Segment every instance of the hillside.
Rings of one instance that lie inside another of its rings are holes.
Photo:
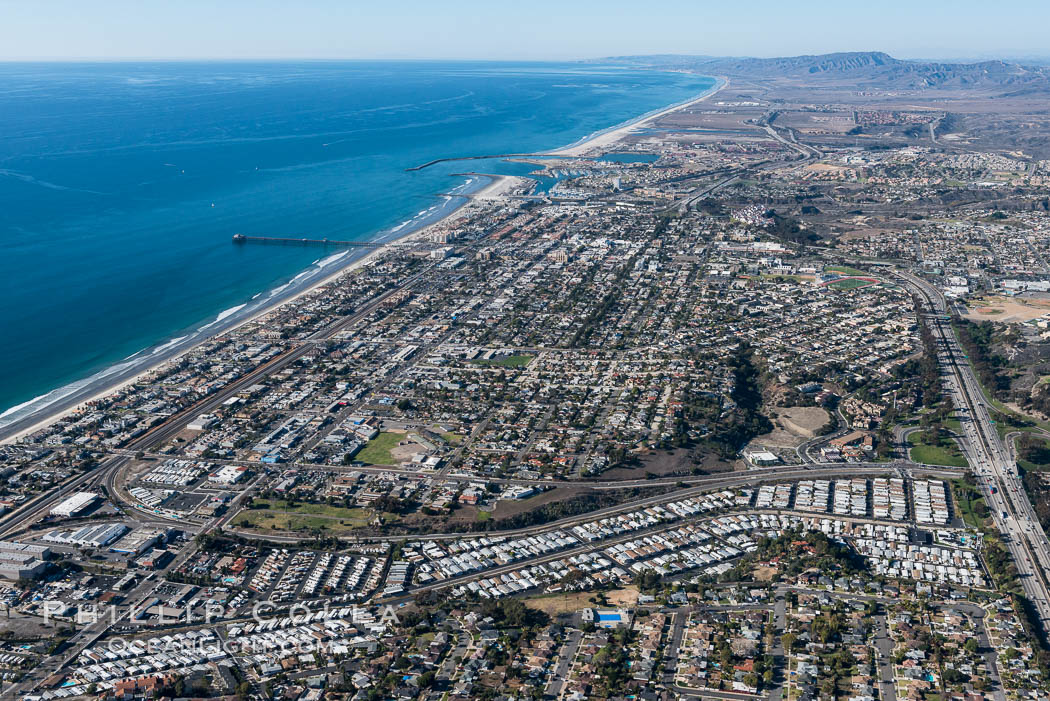
[[[901,60],[882,52],[875,51],[774,58],[751,58],[668,55],[612,57],[603,61],[677,70],[686,70],[733,77],[814,79],[831,81],[844,80],[885,87],[912,88],[959,87],[1006,88],[1019,94],[1050,91],[1050,67],[998,61],[984,61],[973,63],[949,63]]]

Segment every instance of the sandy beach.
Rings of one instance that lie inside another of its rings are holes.
[[[492,179],[492,181],[484,187],[470,196],[473,200],[492,200],[501,198],[513,190],[523,186],[531,179],[518,176],[507,176],[484,174],[478,174]]]
[[[569,157],[579,157],[608,148],[636,130],[641,128],[668,114],[696,105],[708,99],[726,87],[729,82],[727,78],[719,77],[715,86],[705,93],[691,100],[642,116],[638,119],[614,128],[600,132],[578,143],[556,150],[547,152],[543,155]]]
[[[66,397],[49,402],[36,411],[28,404],[24,415],[0,428],[0,443],[11,443],[77,411],[86,404],[101,400],[137,382],[157,368],[180,357],[196,346],[220,335],[230,333],[240,326],[255,320],[350,274],[375,260],[385,248],[346,251],[345,259],[330,272],[319,268],[292,292],[270,298],[245,313],[232,315],[226,319],[213,321],[201,330],[163,348],[163,352],[149,355],[125,371],[104,371],[105,376],[93,381],[91,377]],[[401,246],[424,240],[435,229],[443,225],[473,201],[497,199],[513,189],[524,185],[529,178],[510,175],[493,175],[481,173],[464,174],[471,178],[485,177],[488,181],[480,189],[450,197],[461,197],[460,203],[438,219],[424,222],[420,227],[399,233],[392,231],[385,232],[373,240],[384,240],[390,245]]]
[[[195,333],[167,346],[161,346],[165,350],[147,356],[126,371],[109,372],[96,380],[89,378],[79,387],[67,396],[51,401],[37,410],[32,410],[32,401],[25,407],[26,413],[0,428],[0,444],[13,442],[79,410],[84,405],[102,399],[131,385],[164,364],[176,360],[185,353],[209,339],[234,330],[345,276],[369,264],[385,251],[387,247],[374,249],[347,250],[344,262],[333,270],[317,269],[298,287],[287,294],[265,299],[263,303],[245,313],[232,315],[226,319],[213,322]],[[402,233],[386,232],[373,240],[385,240],[389,244],[403,245],[425,240],[432,230],[442,225],[458,213],[474,199],[494,199],[526,179],[519,177],[475,174],[471,178],[484,177],[490,180],[477,191],[463,194],[461,203],[439,219]],[[49,395],[44,395],[39,401],[45,400]]]
[[[384,248],[367,251],[349,251],[330,271],[323,268],[309,269],[300,275],[299,284],[293,289],[249,302],[244,309],[225,318],[219,318],[183,338],[143,351],[143,357],[132,356],[133,362],[125,369],[119,364],[94,376],[51,392],[8,412],[0,421],[7,420],[0,428],[0,443],[10,443],[78,410],[84,405],[102,399],[135,383],[148,373],[180,356],[205,341],[238,328],[339,279],[374,260]],[[529,179],[522,177],[475,173],[466,175],[471,178],[485,177],[490,181],[473,192],[450,193],[448,197],[461,198],[459,203],[434,221],[425,221],[417,228],[400,233],[397,229],[383,232],[372,240],[393,244],[403,244],[425,239],[430,231],[446,222],[471,202],[497,200]],[[599,132],[575,144],[544,154],[566,157],[575,157],[607,148],[635,130],[669,113],[695,105],[715,94],[728,83],[720,78],[718,84],[701,96],[645,115],[628,123]],[[65,396],[51,397],[69,388],[73,388]]]

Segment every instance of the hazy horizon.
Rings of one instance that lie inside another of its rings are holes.
[[[539,63],[588,62],[660,55],[718,59],[785,58],[808,55],[825,55],[837,53],[855,53],[882,52],[900,60],[920,62],[937,62],[967,64],[995,60],[1018,63],[1050,64],[1050,53],[1043,55],[988,54],[976,56],[908,56],[893,53],[877,48],[839,51],[771,54],[767,56],[751,54],[716,55],[710,54],[668,52],[641,54],[612,54],[571,58],[468,58],[446,57],[322,57],[300,56],[253,56],[233,57],[211,56],[173,56],[169,57],[137,56],[98,57],[94,56],[16,57],[0,57],[0,64],[65,63],[231,63],[261,63],[360,62],[423,63],[427,62],[498,63]]]
[[[877,50],[905,59],[972,60],[995,58],[1019,60],[1050,57],[1042,30],[1050,21],[1050,6],[1030,0],[1000,3],[990,12],[988,4],[969,1],[917,3],[889,0],[875,13],[824,0],[806,3],[805,13],[773,0],[761,0],[747,5],[703,4],[681,0],[658,0],[641,11],[634,2],[583,0],[570,4],[538,0],[525,7],[469,0],[440,5],[412,0],[387,6],[321,0],[295,5],[270,1],[230,0],[219,5],[192,0],[169,6],[118,0],[99,0],[89,5],[70,0],[30,3],[0,0],[5,20],[0,29],[0,61],[293,60],[586,60],[612,56],[658,54],[767,57]]]

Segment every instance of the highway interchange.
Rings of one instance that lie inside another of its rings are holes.
[[[1050,565],[1050,546],[1017,475],[1014,457],[996,431],[973,371],[963,354],[947,319],[947,303],[935,288],[915,276],[899,272],[903,282],[925,301],[925,316],[940,345],[939,356],[946,389],[961,416],[963,452],[970,463],[1005,542],[1015,560],[1023,590],[1045,624],[1050,623],[1050,600],[1045,572]],[[104,486],[110,499],[140,521],[173,524],[177,522],[136,506],[123,490],[120,483],[136,453],[156,448],[179,433],[194,416],[213,408],[243,388],[299,359],[311,346],[303,343],[242,377],[209,398],[173,416],[139,438],[124,450],[115,451],[93,470],[76,477],[58,489],[37,497],[0,520],[0,537],[11,537],[44,517],[55,504],[72,492],[91,486]],[[668,502],[720,488],[756,485],[764,481],[842,477],[843,465],[811,462],[802,465],[752,469],[745,472],[615,482],[576,480],[595,489],[669,486],[665,492],[531,528],[498,532],[506,536],[561,528],[649,505]],[[39,681],[73,659],[82,650],[112,629],[112,621],[101,621],[80,630],[65,653],[40,666],[23,684]],[[850,476],[878,475],[893,471],[900,475],[931,475],[946,478],[957,477],[961,471],[900,461],[895,463],[866,463],[849,465]],[[415,276],[351,315],[318,332],[316,339],[326,338],[369,314],[386,296],[413,284],[420,276]],[[455,473],[428,474],[394,468],[353,467],[358,471],[392,473],[408,477],[461,481],[475,478]],[[427,534],[361,538],[375,541],[452,539],[465,537],[463,533],[431,533]],[[227,514],[195,527],[199,534],[227,526],[237,511],[236,502]],[[198,548],[191,540],[164,573],[184,563]],[[405,599],[420,590],[445,588],[460,583],[458,579],[413,589]],[[557,481],[505,479],[500,483],[558,485]],[[141,582],[128,601],[147,595],[148,582]],[[266,540],[291,544],[299,537],[267,535]],[[301,469],[334,469],[330,466],[302,464]],[[581,552],[594,546],[579,546]],[[568,551],[551,557],[565,557]],[[499,571],[485,571],[487,577]]]

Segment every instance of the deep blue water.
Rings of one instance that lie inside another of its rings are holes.
[[[310,62],[286,63],[0,64],[0,331],[0,409],[26,401],[214,319],[216,315],[290,279],[326,253],[308,247],[232,246],[232,233],[367,239],[440,202],[435,196],[463,183],[449,174],[466,170],[529,171],[531,167],[487,161],[445,164],[409,174],[404,168],[442,157],[551,149],[709,89],[713,81],[705,77],[589,66],[527,63]]]

